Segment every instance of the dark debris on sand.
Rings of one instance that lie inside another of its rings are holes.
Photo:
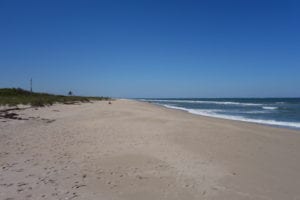
[[[25,118],[20,117],[17,113],[11,112],[13,111],[20,110],[20,108],[12,108],[8,109],[0,110],[0,119],[6,119],[21,120],[27,120],[29,119]]]

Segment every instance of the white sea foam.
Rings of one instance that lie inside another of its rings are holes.
[[[261,110],[255,110],[251,111],[240,111],[240,113],[253,114],[259,114],[270,113],[270,111],[265,110],[259,111]]]
[[[153,99],[141,99],[141,101],[161,102],[181,103],[192,103],[207,104],[211,104],[228,105],[232,105],[249,106],[261,106],[264,104],[252,103],[244,103],[240,102],[220,101],[210,101],[192,100],[169,100],[163,99],[165,100]]]
[[[265,106],[261,108],[264,108],[262,109],[271,110],[275,110],[279,108],[277,107]]]
[[[243,117],[241,116],[234,116],[222,114],[215,113],[217,112],[217,110],[213,110],[195,109],[189,109],[181,107],[168,105],[164,105],[165,107],[175,109],[186,111],[190,113],[205,116],[219,118],[233,120],[239,121],[256,123],[263,124],[278,126],[283,126],[287,127],[300,128],[300,123],[298,122],[287,122],[271,120],[252,119]]]

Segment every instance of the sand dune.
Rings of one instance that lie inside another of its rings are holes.
[[[27,108],[15,111],[20,119],[0,119],[0,199],[8,200],[27,199],[108,199],[141,200],[168,199],[172,200],[215,199],[242,200],[246,199],[267,200],[300,199],[300,131],[289,130],[247,123],[198,116],[145,103],[127,100],[116,100],[110,105],[106,102],[97,102],[78,105],[56,105],[39,109]]]

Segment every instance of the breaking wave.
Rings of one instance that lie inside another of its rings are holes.
[[[181,110],[186,111],[193,114],[211,117],[226,119],[239,121],[256,123],[263,124],[278,126],[283,126],[287,127],[300,128],[300,123],[298,122],[288,122],[272,120],[255,119],[244,117],[246,116],[235,116],[223,114],[221,114],[217,113],[223,110],[205,109],[190,109],[176,106],[168,105],[162,105],[168,108]]]

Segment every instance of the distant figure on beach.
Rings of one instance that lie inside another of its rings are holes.
[[[111,105],[112,104],[110,100],[109,102],[107,103]]]

